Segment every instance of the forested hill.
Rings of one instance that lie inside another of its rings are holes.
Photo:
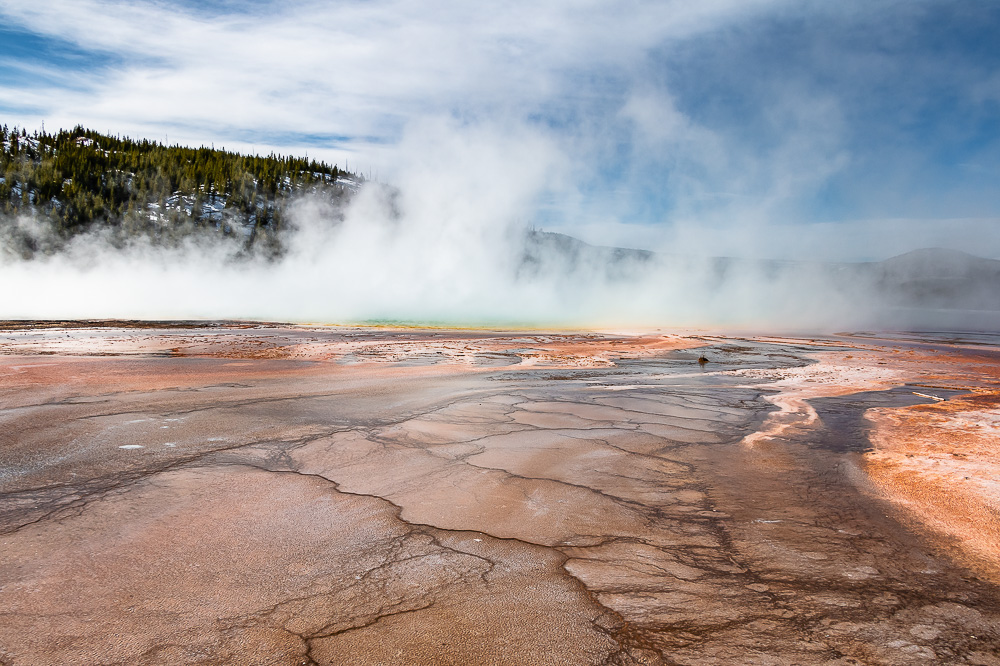
[[[106,135],[79,127],[52,134],[3,126],[0,130],[0,209],[8,221],[26,213],[51,224],[57,236],[65,240],[87,229],[106,228],[111,236],[124,241],[140,235],[159,242],[175,242],[199,230],[245,237],[248,246],[258,242],[275,242],[286,206],[295,192],[310,191],[335,200],[343,200],[359,187],[362,178],[320,161],[280,155],[252,156],[211,148],[192,148]],[[24,252],[31,253],[38,249],[26,246]]]

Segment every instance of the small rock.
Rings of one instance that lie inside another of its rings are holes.
[[[941,633],[939,629],[930,625],[922,624],[911,627],[910,634],[923,640],[935,640]]]

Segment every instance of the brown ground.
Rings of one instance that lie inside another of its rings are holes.
[[[255,326],[227,324],[204,327],[9,327],[0,339],[0,663],[505,664],[509,663],[818,664],[1000,663],[1000,594],[994,585],[997,559],[997,350],[901,339],[734,339],[692,336]],[[822,399],[906,384],[929,395],[949,386],[976,394],[910,407],[825,404]],[[872,452],[863,436],[836,425],[872,418]]]
[[[1000,365],[993,349],[962,349],[914,350],[900,366],[918,375],[928,388],[917,390],[925,395],[940,399],[939,388],[969,391],[964,395],[899,409],[871,409],[866,416],[872,423],[871,439],[874,449],[866,455],[866,469],[876,492],[903,509],[903,519],[918,528],[929,529],[943,539],[952,556],[1000,585]]]

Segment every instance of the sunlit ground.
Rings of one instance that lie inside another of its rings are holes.
[[[66,322],[13,326],[0,330],[0,661],[7,663],[262,663],[273,664],[552,663],[995,664],[1000,646],[1000,540],[997,442],[1000,425],[1000,348],[995,337],[881,334],[773,338],[690,331],[572,332],[217,324],[81,326]]]

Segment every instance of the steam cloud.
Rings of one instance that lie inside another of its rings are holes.
[[[355,168],[372,166],[399,194],[367,187],[341,216],[313,198],[296,202],[287,254],[278,262],[233,260],[234,248],[223,241],[171,250],[140,245],[116,250],[99,235],[79,236],[65,252],[27,262],[0,248],[0,318],[236,318],[328,322],[391,320],[469,324],[720,326],[815,329],[885,326],[997,327],[998,264],[940,252],[861,268],[825,262],[882,260],[921,248],[942,247],[1000,260],[997,111],[1000,52],[990,49],[1000,18],[995,5],[928,0],[906,3],[793,3],[781,0],[644,1],[464,3],[447,0],[418,6],[400,2],[195,3],[106,0],[12,1],[0,8],[12,38],[53,45],[52,53],[0,63],[15,75],[0,78],[0,105],[14,115],[4,122],[31,127],[85,126],[190,145],[213,143],[244,152],[302,153]],[[592,244],[653,249],[655,257],[589,249],[529,229],[563,232]],[[5,225],[44,244],[46,231],[29,218]]]
[[[111,247],[98,233],[75,238],[64,252],[24,262],[5,252],[0,261],[0,279],[7,287],[0,317],[34,319],[95,318],[195,319],[249,319],[303,322],[353,323],[385,320],[466,325],[612,326],[723,326],[759,329],[839,329],[871,325],[905,326],[920,323],[905,312],[887,313],[858,277],[816,262],[791,266],[772,262],[712,260],[712,249],[676,241],[656,256],[601,250],[527,230],[554,200],[573,200],[579,167],[552,136],[522,123],[461,125],[453,121],[424,121],[414,124],[394,155],[393,190],[373,184],[354,197],[342,218],[320,200],[303,196],[289,213],[295,230],[287,239],[288,251],[279,261],[234,261],[232,243],[194,243],[171,249],[138,244],[124,250]],[[43,240],[44,229],[22,217],[22,231]]]

